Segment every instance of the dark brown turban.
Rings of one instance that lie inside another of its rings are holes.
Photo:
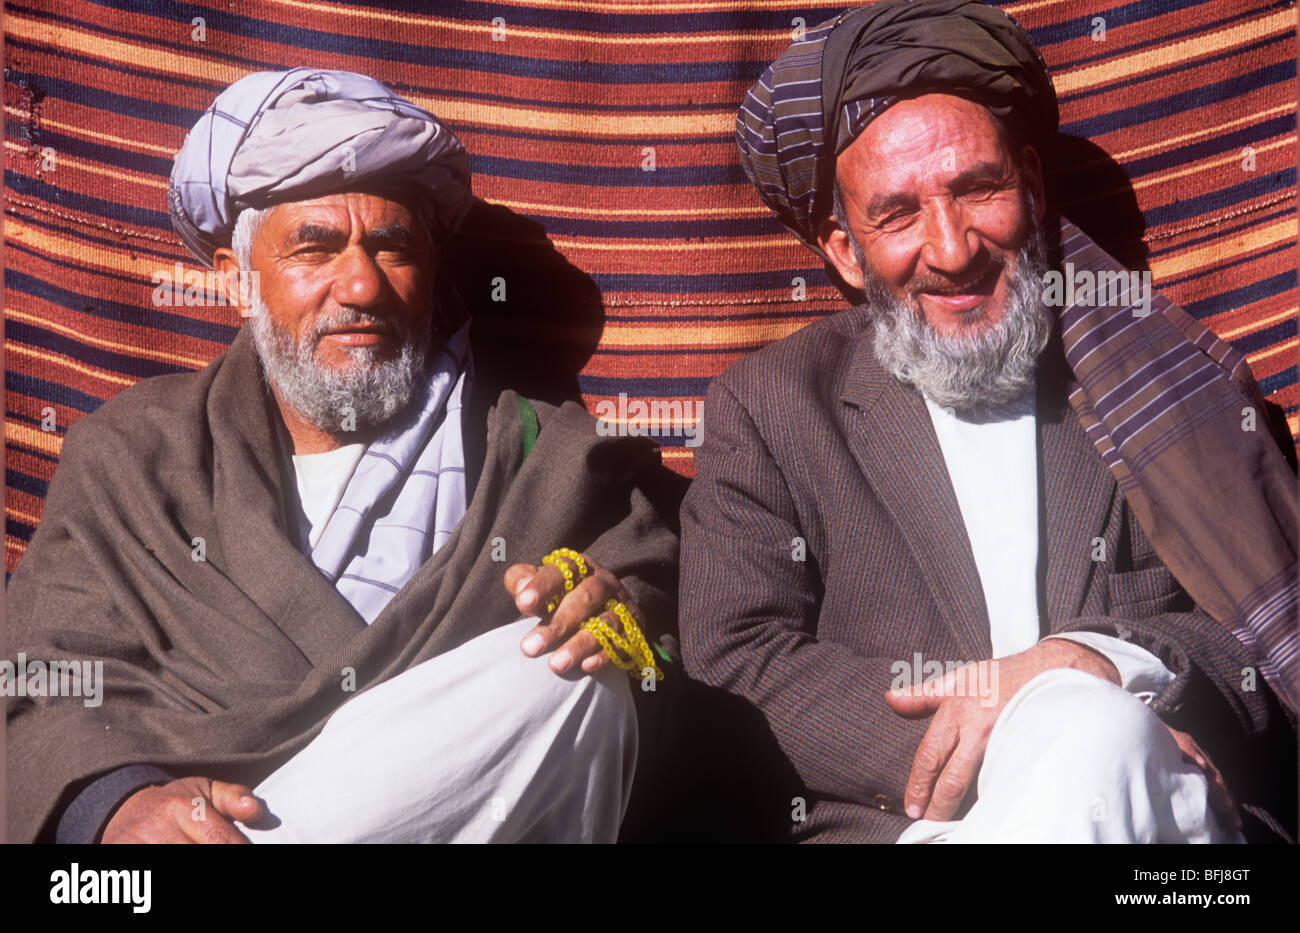
[[[889,0],[851,10],[810,30],[767,69],[747,94],[737,118],[737,138],[745,171],[763,199],[787,227],[817,253],[816,224],[829,213],[835,158],[885,109],[900,99],[931,93],[953,94],[982,104],[1004,121],[1023,140],[1040,145],[1055,136],[1058,123],[1057,97],[1043,61],[1025,31],[1006,14],[977,0]]]

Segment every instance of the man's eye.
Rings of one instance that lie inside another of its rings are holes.
[[[886,215],[879,222],[879,226],[884,227],[896,227],[907,223],[914,216],[914,212],[906,210],[899,210]]]

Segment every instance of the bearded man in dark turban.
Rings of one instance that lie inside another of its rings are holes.
[[[765,715],[802,785],[772,796],[772,807],[794,808],[794,837],[822,841],[1234,841],[1295,832],[1296,492],[1293,473],[1268,432],[1243,433],[1241,410],[1265,407],[1242,358],[1149,288],[1149,278],[1122,268],[1045,202],[1042,159],[1057,131],[1057,102],[1046,67],[1025,32],[1000,10],[971,0],[890,0],[847,12],[809,31],[761,76],[740,107],[736,133],[746,174],[781,221],[821,258],[856,305],[771,345],[727,370],[709,389],[697,476],[683,505],[682,646],[687,672],[750,701]]]
[[[78,691],[25,690],[9,704],[10,838],[75,842],[614,841],[636,767],[639,733],[628,679],[608,663],[611,656],[635,675],[638,694],[663,676],[646,639],[674,615],[676,540],[658,493],[658,451],[648,439],[603,437],[581,405],[533,402],[511,391],[502,374],[474,366],[472,324],[439,260],[472,203],[466,150],[439,119],[364,75],[302,68],[248,75],[220,94],[187,137],[170,177],[169,208],[180,240],[224,281],[247,324],[230,349],[200,373],[144,380],[72,426],[35,536],[11,583],[7,672],[28,684],[30,670],[91,671]]]

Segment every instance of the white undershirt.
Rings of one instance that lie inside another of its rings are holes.
[[[1036,419],[1032,392],[1009,419],[979,423],[968,421],[926,399],[978,569],[990,621],[990,633],[994,659],[1014,654],[1036,645],[1041,636],[1037,567],[1040,543],[1040,515]],[[1047,637],[1067,638],[1102,653],[1116,665],[1124,688],[1148,700],[1175,679],[1173,673],[1153,654],[1134,644],[1101,633],[1079,632]]]
[[[302,511],[307,523],[308,552],[315,546],[328,520],[338,506],[347,485],[366,448],[364,444],[356,443],[325,452],[303,455],[293,455],[292,459]]]

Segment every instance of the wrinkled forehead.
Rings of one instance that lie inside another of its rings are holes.
[[[1004,124],[987,108],[966,99],[950,95],[932,94],[899,101],[870,123],[840,155],[836,163],[837,179],[847,188],[859,189],[877,179],[927,181],[961,173],[977,166],[997,165],[1006,168],[1013,166],[1016,158],[1011,136]]]
[[[373,233],[378,230],[391,234],[402,232],[414,239],[429,239],[428,228],[422,213],[412,200],[395,196],[393,192],[371,187],[341,192],[310,198],[277,203],[270,208],[263,222],[262,232],[274,237],[292,235],[304,227],[328,229],[346,235]]]

